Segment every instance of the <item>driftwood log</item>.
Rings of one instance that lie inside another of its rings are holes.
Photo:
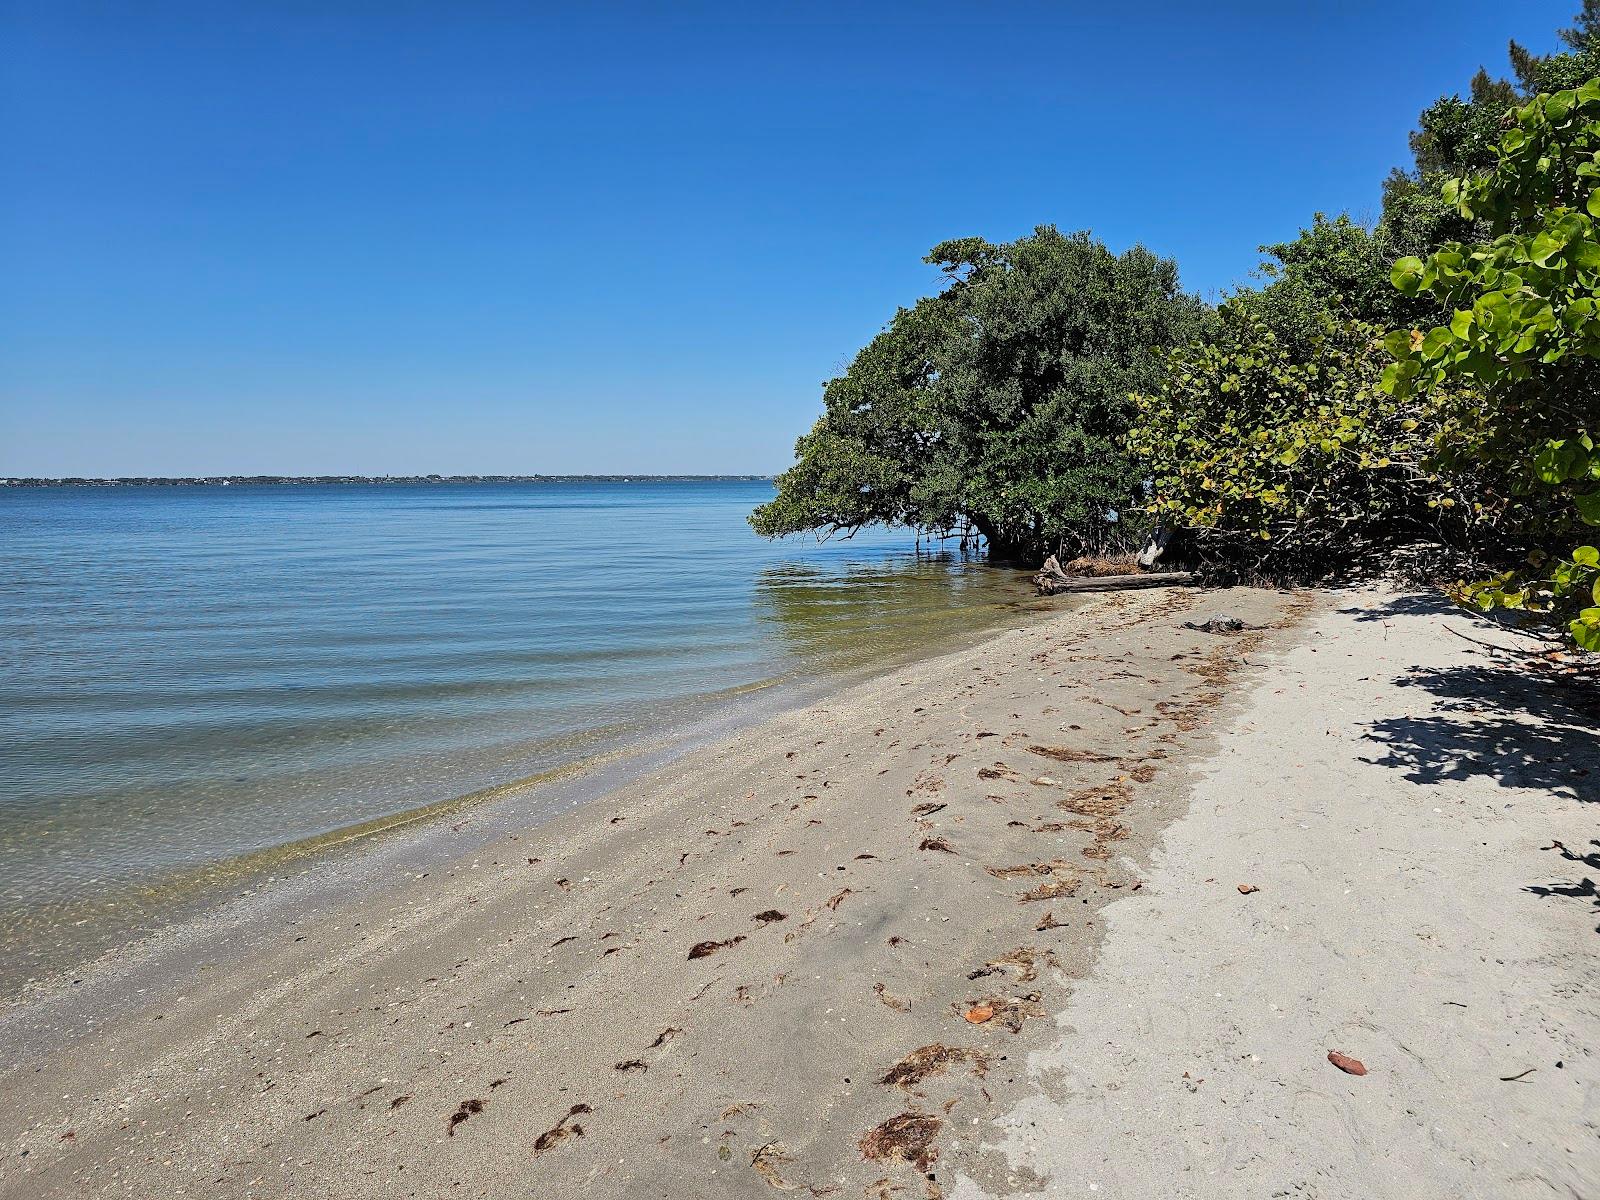
[[[1033,579],[1039,594],[1052,595],[1060,593],[1114,591],[1127,589],[1191,585],[1197,582],[1196,573],[1189,571],[1175,571],[1103,576],[1068,575],[1055,556],[1051,555]]]

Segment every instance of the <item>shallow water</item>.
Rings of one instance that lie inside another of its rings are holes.
[[[128,889],[146,889],[179,874],[522,779],[694,720],[749,689],[827,676],[928,651],[1032,607],[1021,575],[948,556],[919,555],[909,535],[879,531],[821,545],[804,538],[769,544],[750,533],[743,517],[772,492],[769,483],[581,483],[467,485],[0,489],[0,922],[10,951]]]

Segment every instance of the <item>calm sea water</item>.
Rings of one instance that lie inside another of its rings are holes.
[[[821,677],[931,647],[1029,606],[1018,574],[916,552],[908,535],[878,532],[820,546],[808,538],[768,544],[748,531],[743,517],[772,492],[766,483],[594,483],[497,485],[0,489],[0,917],[10,948],[173,875],[512,782],[688,720],[756,684]]]

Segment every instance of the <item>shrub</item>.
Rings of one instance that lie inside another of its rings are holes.
[[[1320,575],[1352,563],[1362,549],[1423,536],[1457,544],[1467,540],[1473,513],[1428,465],[1445,409],[1459,407],[1460,398],[1444,393],[1401,399],[1377,390],[1384,363],[1380,328],[1354,321],[1328,321],[1308,356],[1298,354],[1244,307],[1225,305],[1216,337],[1172,354],[1162,388],[1136,398],[1138,413],[1129,441],[1151,474],[1149,510],[1166,524],[1188,530],[1201,562],[1274,577]]]

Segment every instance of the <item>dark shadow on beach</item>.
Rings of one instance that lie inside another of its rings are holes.
[[[1400,686],[1417,690],[1416,715],[1379,719],[1366,726],[1366,736],[1382,747],[1382,753],[1365,761],[1400,770],[1415,783],[1434,784],[1486,776],[1502,787],[1537,789],[1588,805],[1600,802],[1600,683],[1592,676],[1562,674],[1534,654],[1495,654],[1463,643],[1464,660],[1448,667],[1414,667],[1396,681]],[[1566,876],[1526,887],[1536,896],[1587,903],[1600,914],[1600,898],[1593,872],[1600,872],[1600,841],[1591,841],[1587,850],[1574,851],[1555,839],[1542,848],[1560,857],[1551,874]],[[1460,612],[1439,597],[1410,595],[1362,613],[1360,620],[1434,620]]]
[[[1600,917],[1600,891],[1593,877],[1587,875],[1576,881],[1561,881],[1538,885],[1530,885],[1525,890],[1541,898],[1587,901],[1594,914]],[[1541,848],[1559,854],[1562,859],[1577,866],[1568,869],[1586,868],[1600,872],[1600,840],[1590,840],[1591,851],[1577,853],[1558,840]],[[1600,924],[1596,925],[1595,932],[1600,934]]]
[[[1389,622],[1406,616],[1438,616],[1457,610],[1443,596],[1433,592],[1408,593],[1394,595],[1377,605],[1343,609],[1339,611],[1353,616],[1359,622]]]
[[[1456,605],[1440,591],[1398,593],[1379,605],[1341,610],[1363,623],[1389,623],[1408,617],[1434,618],[1448,616],[1471,622],[1474,627],[1472,637],[1487,636],[1492,643],[1494,634],[1501,631],[1514,635],[1539,636],[1542,631],[1540,626],[1525,613],[1503,610],[1486,613]]]
[[[1592,682],[1536,673],[1524,665],[1483,660],[1442,668],[1415,668],[1396,682],[1419,691],[1418,715],[1372,721],[1367,736],[1384,746],[1384,754],[1369,761],[1402,770],[1408,778],[1423,784],[1490,776],[1502,787],[1537,788],[1586,802],[1600,801],[1600,755],[1595,748],[1595,732],[1600,726],[1600,692]]]

